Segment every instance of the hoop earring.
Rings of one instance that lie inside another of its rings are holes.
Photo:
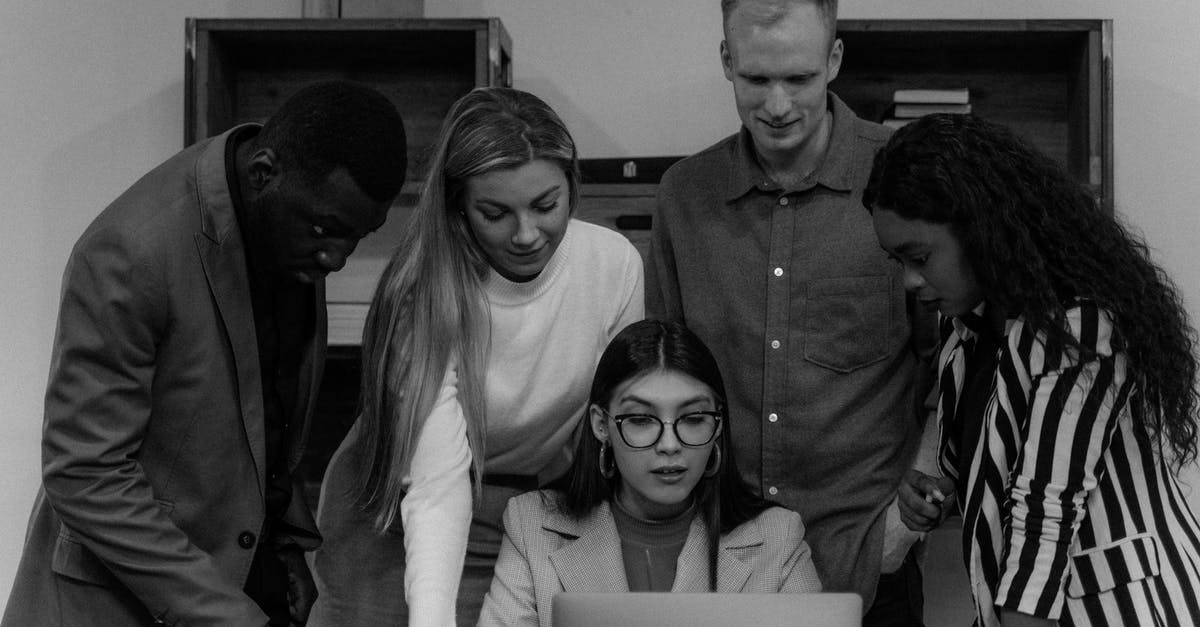
[[[722,458],[721,449],[719,445],[714,447],[715,461],[709,465],[707,465],[703,474],[703,477],[710,478],[716,475],[720,469]]]
[[[615,458],[610,458],[609,463],[606,464],[606,453],[609,451],[608,442],[603,440],[599,453],[599,468],[601,476],[605,479],[612,479],[615,475],[616,466],[615,465]]]

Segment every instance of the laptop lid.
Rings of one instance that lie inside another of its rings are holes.
[[[670,627],[749,625],[756,627],[861,627],[862,599],[855,593],[682,593],[594,593],[564,592],[554,595],[552,603],[552,624],[556,627],[629,627],[650,625]]]

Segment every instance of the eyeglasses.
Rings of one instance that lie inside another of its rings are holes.
[[[698,411],[685,413],[674,420],[665,422],[655,415],[630,413],[613,415],[603,408],[597,408],[616,423],[617,430],[625,444],[631,448],[642,449],[651,447],[658,443],[664,431],[666,424],[671,424],[676,437],[683,446],[696,447],[707,445],[718,435],[723,413],[718,411]]]

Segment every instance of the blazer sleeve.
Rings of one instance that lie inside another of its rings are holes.
[[[1092,357],[1083,360],[1077,351],[1064,349],[1046,341],[1045,335],[1023,329],[1017,347],[1028,347],[1025,365],[1031,378],[1027,407],[1001,407],[1006,411],[1025,416],[1024,440],[1007,497],[1011,508],[1011,522],[1006,531],[996,605],[1043,618],[1057,619],[1061,613],[1069,571],[1069,550],[1084,516],[1087,493],[1096,488],[1102,470],[1101,463],[1129,394],[1124,355],[1114,354],[1110,342],[1112,330],[1109,316],[1089,303],[1067,311],[1071,333],[1086,347],[1095,348]],[[1025,398],[1018,390],[997,390],[998,399]],[[1015,380],[1001,373],[998,381]]]
[[[672,190],[676,180],[670,169],[664,176],[657,193],[655,209],[652,220],[648,258],[645,268],[646,312],[649,317],[665,319],[683,320],[682,302],[669,223],[669,217],[676,202]]]
[[[157,503],[138,457],[151,415],[157,341],[165,331],[165,288],[157,275],[153,255],[138,250],[140,235],[101,230],[86,235],[75,248],[66,270],[46,401],[42,447],[43,481],[46,496],[71,536],[98,558],[157,618],[192,625],[263,625],[266,617],[234,581],[220,573],[209,554],[198,548]]]
[[[782,583],[779,592],[798,593],[821,592],[822,586],[813,561],[811,549],[804,539],[805,529],[799,514],[789,511],[786,520],[786,529],[781,554],[786,556],[782,565]]]
[[[472,512],[472,500],[470,478],[471,453],[466,436],[466,421],[457,399],[457,376],[452,366],[445,374],[436,404],[422,427],[410,465],[409,476],[410,484],[400,506],[404,532],[405,560],[405,595],[410,611],[410,625],[451,626],[455,624],[456,597],[463,567]]]
[[[540,528],[540,524],[529,515],[533,511],[520,508],[519,496],[510,499],[503,515],[505,531],[491,586],[484,599],[478,626],[539,626],[539,611],[550,612],[550,608],[538,608],[527,540],[527,530]]]

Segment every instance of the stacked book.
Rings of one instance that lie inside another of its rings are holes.
[[[922,116],[934,113],[954,113],[961,114],[972,113],[968,87],[945,89],[899,89],[894,91],[890,116],[883,120],[883,124],[894,128],[898,128]]]

